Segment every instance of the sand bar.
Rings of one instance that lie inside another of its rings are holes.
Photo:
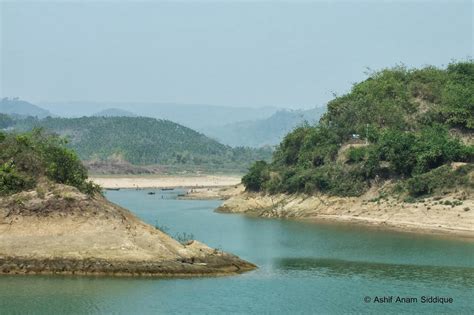
[[[184,187],[188,188],[199,187],[220,187],[231,186],[239,184],[241,180],[241,177],[236,175],[213,175],[191,176],[151,176],[92,176],[91,180],[105,188],[169,188]]]

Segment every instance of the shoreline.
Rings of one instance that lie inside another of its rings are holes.
[[[33,190],[20,192],[0,199],[0,274],[37,274],[114,275],[173,277],[228,275],[243,273],[257,268],[257,266],[234,255],[208,246],[196,240],[179,242],[157,228],[142,221],[130,211],[111,202],[99,194],[92,196],[83,194],[74,187],[53,183],[43,182]]]
[[[462,230],[458,229],[418,225],[407,222],[398,222],[376,221],[369,218],[361,218],[349,216],[333,215],[322,215],[309,218],[289,217],[263,217],[253,212],[240,213],[223,211],[218,208],[214,211],[222,214],[241,215],[253,217],[272,219],[289,220],[305,223],[311,223],[317,225],[327,225],[351,227],[355,227],[380,231],[389,231],[417,235],[426,235],[433,236],[445,239],[461,240],[463,241],[474,242],[474,231],[470,230]]]
[[[188,176],[166,175],[129,176],[128,175],[98,176],[90,176],[91,180],[105,189],[128,189],[165,188],[213,188],[234,186],[240,184],[241,177],[236,175],[204,175]]]
[[[186,195],[177,198],[185,200],[224,200],[223,204],[215,212],[241,214],[259,217],[290,219],[307,222],[344,225],[348,226],[355,225],[380,230],[388,230],[408,233],[439,236],[474,241],[474,202],[469,199],[464,201],[464,206],[456,207],[457,213],[453,213],[456,217],[461,216],[469,220],[468,224],[464,223],[464,227],[458,226],[459,219],[446,218],[445,212],[451,211],[452,207],[440,206],[433,206],[433,200],[426,204],[401,203],[394,206],[389,204],[394,200],[372,203],[367,201],[371,196],[345,198],[324,196],[284,195],[267,196],[245,193],[238,176],[201,175],[201,176],[100,176],[92,177],[95,183],[105,183],[104,188],[142,189],[147,188],[183,188],[188,189]],[[444,216],[439,222],[435,221],[438,213]],[[467,206],[472,210],[466,212],[459,210]],[[442,199],[451,200],[454,196],[446,196]],[[431,206],[438,212],[430,213]]]
[[[317,196],[299,195],[264,195],[244,192],[242,185],[238,187],[202,190],[189,194],[182,199],[205,199],[206,194],[215,199],[224,200],[223,204],[215,210],[216,212],[248,215],[256,217],[290,219],[305,222],[332,224],[342,224],[348,226],[362,226],[379,230],[388,230],[418,234],[433,235],[474,241],[474,201],[468,196],[461,205],[453,206],[444,205],[445,202],[452,202],[460,197],[455,194],[449,194],[442,197],[432,197],[416,203],[399,202],[394,198],[373,202],[369,201],[370,195],[359,197],[334,197],[322,195]]]
[[[34,258],[10,256],[0,256],[0,276],[5,275],[59,275],[68,276],[72,275],[85,276],[138,277],[172,278],[209,277],[219,277],[237,275],[256,269],[256,265],[243,261],[238,260],[235,256],[235,262],[230,265],[228,261],[221,259],[210,259],[204,258],[194,261],[170,261],[126,261],[91,258],[84,258],[80,259],[67,257],[43,258]]]
[[[309,219],[302,219],[301,222],[309,222],[317,224],[324,224],[350,226],[354,226],[381,231],[390,231],[410,234],[415,235],[425,235],[434,236],[445,239],[461,240],[470,242],[474,242],[474,235],[473,231],[447,228],[438,228],[430,226],[423,226],[409,223],[378,221],[372,221],[367,218],[361,218],[351,217],[347,218],[340,216],[333,217],[329,216],[322,216]],[[300,219],[294,219],[298,221]]]

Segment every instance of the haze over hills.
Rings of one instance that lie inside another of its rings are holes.
[[[148,103],[94,102],[83,101],[85,102],[41,102],[40,106],[62,117],[76,117],[89,116],[93,115],[99,111],[112,108],[129,111],[139,116],[170,120],[190,128],[200,130],[209,126],[218,126],[240,121],[268,118],[279,109],[275,107],[263,107],[259,108],[218,106],[214,105],[159,103]]]
[[[296,127],[306,122],[311,125],[317,122],[322,115],[326,111],[325,107],[320,107],[308,110],[282,110],[278,111],[271,116],[264,119],[244,121],[232,123],[221,126],[211,126],[201,129],[205,134],[214,138],[220,142],[232,146],[248,146],[252,147],[273,146],[278,144],[286,134]]]
[[[115,108],[110,108],[103,110],[96,113],[91,116],[100,117],[136,117],[137,115],[129,111]]]
[[[256,109],[201,105],[143,104],[134,106],[123,104],[114,104],[125,108],[111,107],[103,108],[111,103],[75,103],[57,104],[52,108],[56,108],[55,113],[65,117],[71,117],[75,115],[93,117],[146,117],[169,120],[198,131],[224,144],[236,147],[242,146],[251,147],[273,146],[279,143],[285,134],[305,122],[315,124],[326,109],[322,107],[306,110],[280,110],[270,107]],[[3,112],[21,118],[32,116],[41,118],[52,116],[51,112],[30,103],[16,99],[12,100],[5,99],[3,103],[8,104]]]
[[[31,116],[35,117],[42,118],[49,116],[54,116],[50,112],[38,106],[17,98],[2,98],[0,101],[0,113],[7,114],[12,116],[23,117]]]

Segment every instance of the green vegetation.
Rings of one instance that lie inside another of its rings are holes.
[[[299,192],[312,193],[319,192],[343,196],[360,196],[374,183],[389,179],[401,180],[404,184],[397,186],[414,197],[432,193],[444,187],[468,184],[468,174],[472,169],[474,150],[472,143],[466,144],[453,135],[453,131],[469,139],[474,130],[474,61],[452,63],[445,69],[430,67],[419,69],[409,69],[398,67],[373,73],[367,80],[354,85],[350,93],[336,98],[328,103],[328,111],[316,126],[305,125],[297,128],[287,135],[276,150],[270,164],[257,162],[242,179],[248,191],[284,192],[289,193]],[[467,165],[454,170],[449,166],[450,162],[466,162]]]
[[[44,119],[29,118],[16,121],[15,129],[25,131],[39,127],[69,138],[68,146],[76,151],[82,160],[105,160],[113,158],[118,158],[136,165],[150,165],[155,164],[177,166],[181,169],[188,169],[210,171],[226,170],[232,172],[242,172],[246,170],[251,162],[260,159],[271,159],[271,149],[231,148],[207,137],[193,130],[170,121],[143,117],[85,117],[72,119],[48,117]]]
[[[55,136],[47,135],[40,130],[33,130],[32,132],[21,134],[12,134],[0,133],[0,195],[6,195],[34,188],[40,179],[46,178],[54,182],[74,186],[83,192],[91,195],[100,191],[100,187],[88,181],[87,180],[87,172],[82,164],[76,154],[65,146],[65,140]]]
[[[454,188],[460,186],[469,186],[470,188],[474,188],[474,183],[469,180],[469,173],[474,170],[474,164],[468,164],[453,170],[448,164],[422,174],[416,175],[401,183],[402,187],[413,197],[418,197],[432,194],[436,192],[442,193],[444,189]]]

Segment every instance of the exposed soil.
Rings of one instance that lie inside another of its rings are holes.
[[[34,190],[0,198],[0,273],[18,274],[27,273],[103,274],[176,276],[191,275],[218,275],[238,273],[255,269],[254,265],[230,254],[210,248],[198,241],[191,241],[184,245],[157,229],[141,221],[128,211],[108,201],[101,196],[90,197],[69,186],[53,184],[43,182]]]

